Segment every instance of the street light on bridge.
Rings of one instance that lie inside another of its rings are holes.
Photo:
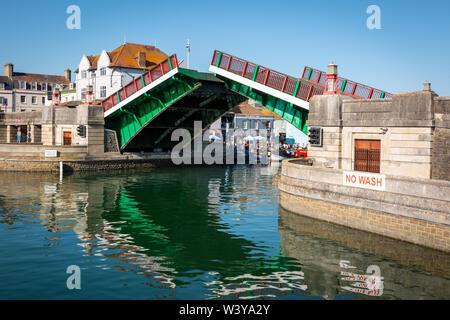
[[[324,95],[333,95],[338,93],[337,88],[338,69],[337,71],[338,66],[334,64],[334,62],[328,65],[328,66],[326,78],[326,86],[325,90]]]

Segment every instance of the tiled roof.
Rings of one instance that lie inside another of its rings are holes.
[[[267,114],[251,105],[246,102],[244,102],[239,105],[233,108],[229,113],[239,114],[244,115],[249,115],[268,116],[273,116],[273,114]]]
[[[100,55],[96,55],[98,56],[87,56],[88,59],[90,63],[91,67],[90,66],[89,70],[96,70],[97,68],[97,63],[99,59]]]
[[[261,112],[265,115],[269,116],[273,116],[275,119],[276,120],[282,119],[281,117],[270,110],[266,108],[264,108]]]
[[[51,83],[62,84],[69,85],[70,83],[64,76],[52,75],[39,74],[14,72],[13,75],[13,80],[17,81],[24,80],[28,82],[35,82],[42,83],[40,82]]]
[[[138,58],[139,52],[144,52],[146,55],[146,61],[145,68],[150,68],[164,60],[169,56],[154,46],[143,45],[139,44],[125,43],[125,44],[116,49],[110,53],[111,62],[110,66],[123,67],[140,69],[142,68],[138,63]]]
[[[5,76],[0,76],[0,83],[9,83],[10,81],[9,77]]]
[[[111,61],[109,67],[117,67],[137,69],[149,69],[155,65],[168,58],[168,55],[163,52],[159,49],[154,46],[144,45],[140,44],[126,43],[117,48],[111,52],[107,52]],[[101,55],[96,56],[87,56],[91,65],[89,70],[93,70],[97,69],[97,63]],[[139,65],[138,61],[138,57],[140,52],[144,52],[146,60],[145,63],[145,67]],[[78,73],[80,71],[78,69],[74,72]]]

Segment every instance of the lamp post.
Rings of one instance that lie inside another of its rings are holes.
[[[60,104],[60,90],[58,88],[54,88],[52,92],[52,106],[56,106]]]
[[[87,86],[86,87],[85,99],[84,103],[86,104],[90,104],[93,103],[94,99],[93,85],[89,85]]]
[[[332,63],[328,65],[327,73],[326,78],[326,86],[325,90],[324,95],[333,95],[338,93],[337,87],[338,71],[338,66],[336,65],[332,62]]]

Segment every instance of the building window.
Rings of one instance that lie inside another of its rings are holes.
[[[380,158],[381,140],[355,140],[355,153],[354,170],[357,171],[369,172],[376,173],[380,173]]]
[[[26,89],[26,81],[20,81],[20,89]]]
[[[0,83],[0,89],[3,90],[5,89],[5,83]]]
[[[32,82],[31,90],[32,89],[33,90],[37,90],[37,82]]]
[[[248,128],[248,121],[246,120],[244,120],[243,124],[244,130],[247,130]]]
[[[87,77],[87,72],[86,71],[82,71],[81,74],[81,78],[84,79]]]
[[[86,88],[83,88],[81,91],[81,100],[85,100]]]
[[[95,78],[96,77],[96,73],[97,72],[93,71],[91,73],[91,78]]]
[[[32,96],[32,104],[37,104],[37,97],[36,96]]]
[[[20,98],[20,102],[24,104],[26,103],[26,96],[21,96]]]
[[[47,89],[47,84],[45,83],[41,83],[41,89],[42,91],[46,91]]]
[[[101,86],[100,89],[100,96],[101,98],[105,98],[106,96],[106,86]]]
[[[45,97],[42,97],[42,105],[45,105]]]
[[[100,74],[101,76],[105,76],[106,74],[106,68],[104,67],[100,69]]]

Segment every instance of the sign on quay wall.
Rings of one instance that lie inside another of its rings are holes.
[[[58,155],[58,154],[57,150],[45,150],[45,157],[57,157]]]
[[[343,184],[346,186],[356,187],[369,189],[381,191],[385,191],[385,184],[386,180],[384,175],[377,174],[364,172],[349,172],[343,171]]]

